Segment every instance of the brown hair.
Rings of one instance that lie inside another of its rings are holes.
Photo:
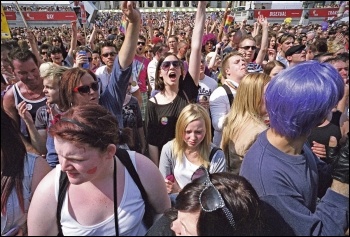
[[[183,64],[181,60],[180,61],[176,54],[168,52],[166,54],[162,55],[158,62],[156,69],[155,78],[155,89],[161,91],[162,91],[165,89],[165,85],[162,77],[159,76],[160,73],[159,73],[161,69],[161,65],[165,59],[167,57],[171,55],[177,58],[177,59],[180,63],[181,67],[181,72],[183,72],[184,71],[183,66]],[[184,75],[183,74],[180,76],[180,80],[182,80]]]
[[[82,77],[87,73],[92,76],[95,81],[97,81],[97,78],[95,74],[89,70],[88,70],[78,67],[74,68],[72,68],[65,71],[62,75],[60,85],[59,94],[60,108],[64,111],[68,110],[68,109],[74,105],[74,94],[73,89],[77,86],[78,86],[80,82]]]
[[[72,107],[65,113],[61,117],[55,124],[50,127],[49,133],[52,137],[56,137],[73,142],[87,144],[93,148],[97,148],[101,151],[105,151],[110,143],[116,145],[121,142],[121,138],[125,136],[124,131],[120,131],[116,117],[106,109],[100,105],[94,104],[88,104],[86,105],[81,105]]]

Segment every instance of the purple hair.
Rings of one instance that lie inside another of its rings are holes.
[[[321,63],[311,60],[283,70],[272,79],[267,88],[265,96],[266,100],[266,106],[270,119],[270,127],[283,136],[293,139],[300,136],[308,135],[314,127],[318,126],[334,107],[343,96],[344,92],[344,83],[340,75],[334,67],[327,63]]]

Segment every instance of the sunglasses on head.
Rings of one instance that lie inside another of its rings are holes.
[[[73,92],[79,92],[81,94],[90,94],[90,89],[94,90],[92,91],[97,91],[99,88],[99,83],[96,81],[94,82],[89,85],[85,85],[77,87],[76,86],[73,90]]]
[[[255,46],[241,46],[243,47],[239,47],[245,50],[250,50],[248,49],[256,50],[257,47]]]
[[[146,43],[144,42],[139,42],[136,44],[145,46]]]
[[[225,214],[227,219],[232,227],[235,228],[235,222],[231,211],[227,208],[223,199],[220,193],[210,180],[210,177],[208,171],[205,167],[201,166],[192,174],[191,181],[198,179],[199,182],[204,184],[205,186],[203,190],[201,192],[199,196],[199,202],[201,207],[203,211],[207,212],[211,212],[215,211],[220,208],[222,209]]]
[[[169,70],[169,69],[171,65],[175,68],[176,68],[176,69],[180,67],[180,62],[178,61],[163,61],[161,65],[161,69],[165,70],[165,71]]]
[[[116,54],[116,52],[108,52],[110,53],[105,53],[101,55],[104,57],[108,57],[109,56],[114,57]]]

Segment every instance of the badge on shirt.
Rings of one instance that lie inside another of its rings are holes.
[[[163,125],[167,125],[168,121],[168,118],[166,117],[162,117],[161,120],[161,124]]]

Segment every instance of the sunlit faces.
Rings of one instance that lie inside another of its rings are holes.
[[[171,86],[176,85],[178,85],[179,79],[181,75],[181,63],[175,56],[171,55],[165,58],[165,59],[162,63],[160,70],[160,77],[162,77],[165,85]]]
[[[296,52],[292,55],[288,57],[291,57],[291,61],[294,62],[302,62],[306,61],[306,51],[304,50],[300,50]]]
[[[285,68],[281,67],[283,66],[275,66],[271,71],[269,75],[271,77],[275,76],[276,75]]]
[[[106,172],[105,168],[101,166],[101,162],[108,158],[108,152],[101,152],[97,149],[84,144],[74,143],[70,141],[65,140],[55,136],[54,140],[55,148],[58,155],[59,161],[62,171],[67,173],[68,178],[71,184],[77,185],[93,180],[97,178]]]
[[[99,101],[99,90],[96,90],[96,91],[91,88],[89,93],[74,93],[74,101],[73,105],[84,105],[88,103],[96,103],[96,105]],[[83,85],[91,86],[92,83],[96,81],[94,79],[89,73],[85,73],[81,78],[80,80],[80,84],[76,87],[85,86]]]
[[[92,59],[91,64],[95,66],[100,66],[100,61],[101,63],[100,57],[98,53],[92,53]]]
[[[314,58],[314,52],[311,52],[313,51],[309,49],[307,50],[306,51],[306,61],[313,60]]]
[[[176,236],[198,236],[197,229],[197,224],[199,216],[199,212],[193,212],[195,213],[188,212],[178,211],[178,218],[174,221],[173,222],[171,226],[171,229],[175,232]]]
[[[58,103],[59,101],[59,87],[58,83],[51,79],[44,79],[43,82],[44,87],[43,91],[47,100],[47,102],[51,104]]]
[[[50,57],[53,63],[54,63],[61,66],[63,60],[63,56],[61,52],[57,53],[51,53]]]
[[[276,37],[271,37],[269,44],[269,48],[275,48],[276,42]]]
[[[205,124],[204,119],[201,119],[190,122],[189,124],[188,124],[184,132],[184,141],[190,149],[191,148],[196,148],[203,140],[205,138],[206,132]]]
[[[106,46],[101,49],[101,56],[102,60],[106,65],[108,67],[113,67],[113,64],[117,53],[114,47],[113,47]]]
[[[246,39],[240,43],[239,49],[238,51],[244,55],[246,56],[244,57],[247,62],[251,62],[253,59],[255,53],[256,47],[256,42],[252,40],[248,39]]]
[[[288,49],[294,45],[294,38],[290,37],[286,39],[281,45],[281,50],[284,52],[286,52]]]
[[[35,88],[41,85],[42,84],[42,80],[40,76],[39,70],[37,65],[34,61],[33,59],[29,59],[28,61],[22,62],[18,60],[13,60],[13,67],[14,67],[13,71],[16,78],[20,80],[30,88]]]
[[[248,72],[247,71],[247,65],[246,61],[242,56],[238,55],[234,55],[228,59],[229,61],[228,68],[225,69],[226,75],[227,75],[227,79],[231,79],[237,81],[237,82],[241,80]]]

